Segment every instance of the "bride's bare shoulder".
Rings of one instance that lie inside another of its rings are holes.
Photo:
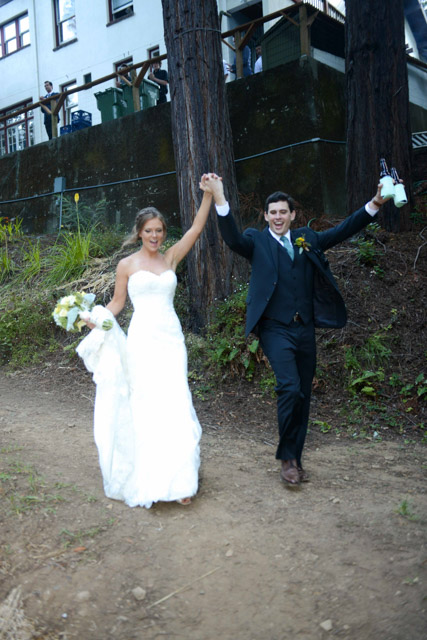
[[[128,274],[134,270],[134,267],[137,261],[136,253],[123,258],[118,262],[117,267],[117,273]]]

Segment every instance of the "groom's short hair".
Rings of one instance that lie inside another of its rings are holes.
[[[268,196],[265,202],[265,211],[267,214],[269,204],[281,201],[284,201],[288,203],[291,212],[295,210],[295,204],[294,200],[290,195],[280,191],[276,191]]]

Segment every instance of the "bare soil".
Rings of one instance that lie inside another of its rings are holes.
[[[424,228],[419,234],[381,234],[376,241],[381,250],[374,267],[358,264],[355,246],[347,242],[329,253],[348,307],[350,321],[344,329],[323,332],[318,340],[319,363],[312,403],[312,417],[324,423],[313,425],[307,439],[305,465],[312,480],[297,490],[288,490],[279,480],[279,465],[274,458],[277,435],[275,401],[252,383],[226,381],[203,399],[195,392],[195,404],[203,428],[200,491],[189,507],[167,502],[148,509],[131,508],[105,498],[92,431],[94,385],[81,364],[61,355],[23,373],[0,369],[0,640],[113,640],[214,640],[326,640],[422,640],[426,637],[427,581],[426,542],[427,506],[426,487],[425,404],[414,388],[407,399],[387,381],[396,374],[403,385],[413,383],[425,364],[426,269]],[[393,353],[383,362],[385,379],[373,397],[359,398],[355,409],[344,382],[348,377],[343,355],[348,347],[363,348],[367,337],[375,334]]]
[[[274,400],[232,386],[218,393],[213,400],[195,402],[203,428],[200,493],[189,507],[165,502],[149,509],[129,508],[104,496],[92,430],[93,387],[89,376],[61,370],[10,374],[0,370],[1,495],[0,574],[0,640],[29,638],[97,640],[117,639],[270,640],[342,638],[348,640],[419,640],[426,638],[426,446],[416,442],[360,440],[353,441],[338,434],[309,433],[305,465],[312,480],[297,490],[289,490],[280,482],[278,464],[274,458],[276,435]]]

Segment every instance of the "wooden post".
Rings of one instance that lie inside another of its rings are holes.
[[[57,101],[52,99],[50,104],[51,110],[51,122],[52,138],[54,138],[58,137],[58,116],[55,112],[56,107],[57,105]]]
[[[235,34],[235,43],[236,65],[236,79],[243,77],[243,52],[240,47],[242,40],[241,35],[238,30]]]
[[[134,110],[135,112],[141,110],[141,105],[139,91],[139,87],[135,86],[135,82],[137,77],[136,70],[132,70],[131,73],[132,87],[132,91]]]
[[[301,5],[299,8],[300,30],[300,40],[301,56],[305,55],[309,56],[310,52],[310,45],[309,28],[307,18],[307,9],[306,5]]]

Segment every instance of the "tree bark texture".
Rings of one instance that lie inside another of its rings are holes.
[[[165,37],[168,59],[168,70],[171,100],[172,130],[182,225],[184,231],[190,227],[201,200],[199,185],[200,176],[206,172],[214,172],[223,177],[226,196],[234,213],[237,213],[238,201],[231,130],[223,71],[220,33],[216,0],[162,0]],[[194,328],[199,329],[206,323],[211,305],[215,299],[221,299],[230,294],[233,275],[237,275],[238,262],[219,236],[215,212],[213,209],[203,234],[187,258],[191,313]]]
[[[383,227],[392,231],[404,231],[410,228],[411,184],[411,160],[412,154],[409,109],[408,83],[404,28],[403,0],[346,0],[346,73],[347,95],[347,163],[346,167],[347,213],[355,210],[375,194],[379,175],[379,158],[385,156],[389,169],[394,166],[405,183],[409,204],[400,209],[396,208],[392,202],[388,202],[382,209],[380,220]]]

